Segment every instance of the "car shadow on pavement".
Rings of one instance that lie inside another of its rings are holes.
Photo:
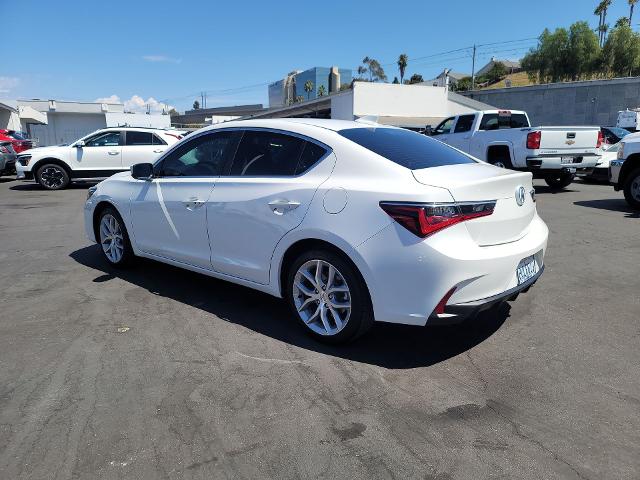
[[[536,194],[556,194],[569,193],[573,193],[577,191],[569,188],[560,189],[552,188],[546,185],[535,185],[534,187]]]
[[[640,212],[636,211],[629,207],[629,206],[623,198],[618,198],[614,199],[601,199],[578,201],[574,202],[574,205],[611,211],[625,213],[625,218],[640,218]]]
[[[20,183],[16,185],[9,187],[10,190],[19,191],[33,191],[50,192],[50,190],[47,190],[40,185],[34,182],[35,183]],[[95,183],[70,183],[65,189],[86,189]],[[61,191],[60,189],[56,191]]]
[[[115,269],[106,263],[96,245],[74,251],[69,256],[79,263],[101,272],[93,281],[97,283],[107,282],[116,277],[153,293],[206,311],[225,321],[243,326],[255,332],[298,347],[328,355],[393,369],[400,369],[430,366],[465,352],[487,339],[497,331],[509,316],[510,307],[506,304],[483,313],[473,320],[455,325],[421,327],[376,323],[368,334],[348,345],[336,346],[322,344],[309,337],[293,318],[282,300],[254,290],[151,260],[140,259],[138,264],[129,269]]]

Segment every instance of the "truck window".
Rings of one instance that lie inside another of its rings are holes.
[[[451,133],[452,128],[456,117],[452,117],[445,120],[438,125],[433,131],[433,135],[447,134]]]
[[[483,115],[480,125],[479,130],[492,130],[514,128],[525,128],[530,126],[525,114],[515,114],[508,116],[501,116],[496,113],[494,114],[487,114]]]
[[[467,132],[471,130],[475,119],[475,115],[463,115],[459,117],[455,127],[454,133],[458,133]]]

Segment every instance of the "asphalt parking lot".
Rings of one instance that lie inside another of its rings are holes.
[[[512,305],[457,326],[420,328],[378,324],[370,334],[351,346],[329,347],[312,342],[289,317],[281,301],[244,288],[145,260],[129,271],[112,271],[83,235],[82,210],[87,186],[47,193],[34,185],[7,180],[0,182],[0,479],[236,478],[414,478],[427,479],[532,478],[627,479],[640,478],[640,215],[629,211],[620,193],[607,186],[575,183],[565,192],[554,194],[537,181],[539,211],[551,229],[545,272],[536,286]]]

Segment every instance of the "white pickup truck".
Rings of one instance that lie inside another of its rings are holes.
[[[531,127],[525,111],[487,110],[471,114],[459,115],[445,119],[435,128],[427,127],[426,134],[484,161],[501,167],[532,172],[536,178],[544,178],[550,187],[559,189],[568,186],[573,180],[575,175],[588,175],[596,165],[600,157],[599,149],[603,141],[603,137],[599,127]]]

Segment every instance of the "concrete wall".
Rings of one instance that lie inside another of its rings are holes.
[[[57,145],[64,143],[68,144],[98,129],[106,127],[105,114],[67,113],[60,113],[48,112],[48,125],[31,125],[31,136],[37,140],[37,146],[44,146]]]
[[[353,120],[354,118],[353,104],[354,100],[354,96],[353,91],[348,91],[343,93],[331,96],[331,119],[348,120]]]
[[[0,129],[17,130],[21,130],[20,119],[17,112],[5,109],[0,109]]]
[[[501,108],[527,111],[533,125],[589,125],[610,126],[616,124],[618,111],[640,106],[640,77],[551,84],[468,92],[466,96]]]

